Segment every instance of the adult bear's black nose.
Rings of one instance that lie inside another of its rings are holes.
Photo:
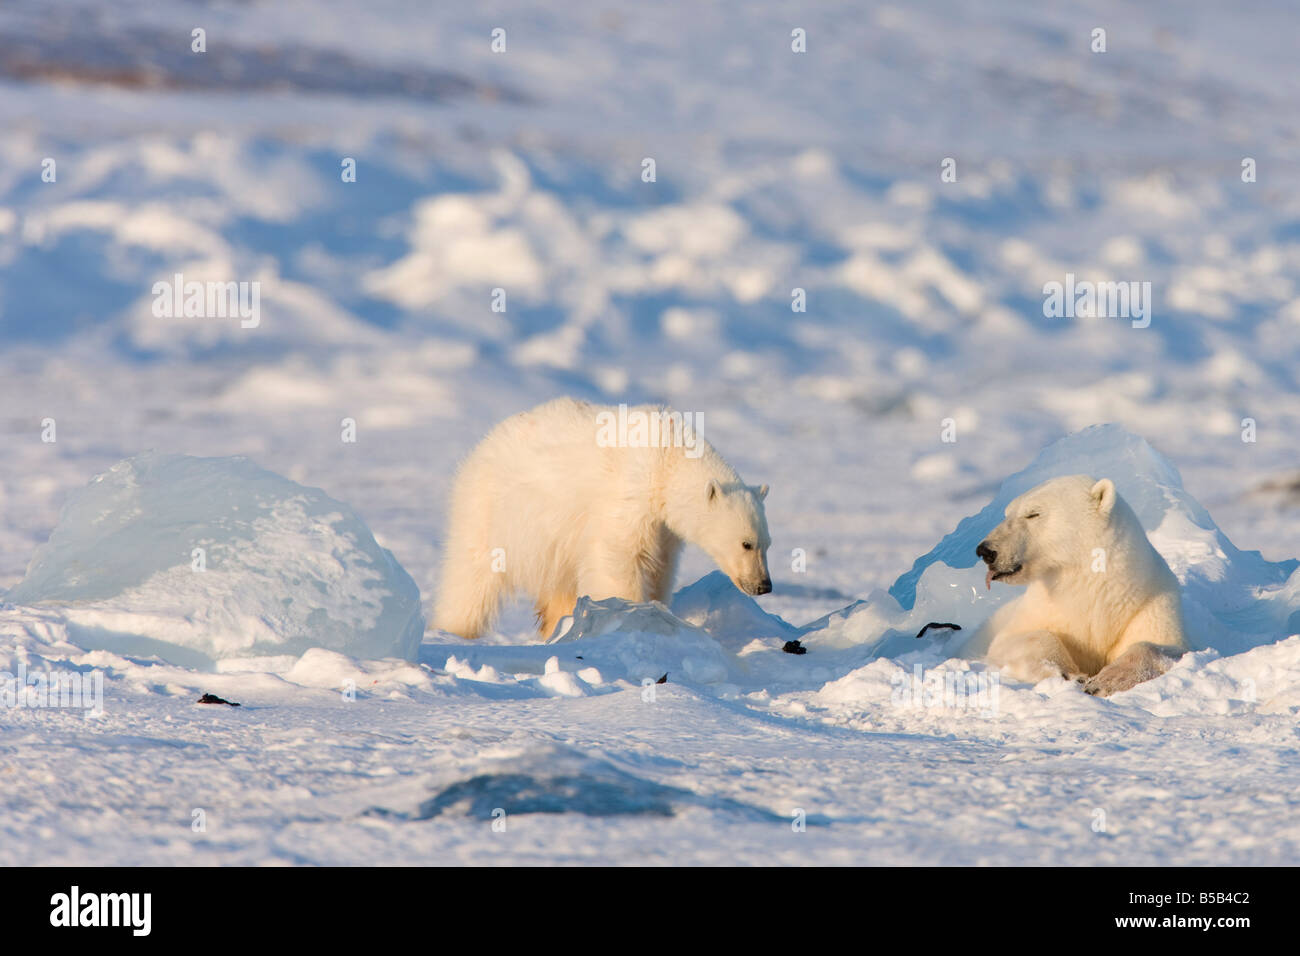
[[[981,542],[976,549],[977,557],[983,559],[987,565],[992,566],[996,560],[997,552],[988,546],[987,542]]]
[[[755,593],[759,595],[770,593],[772,590],[772,586],[770,578],[766,578],[758,584]]]

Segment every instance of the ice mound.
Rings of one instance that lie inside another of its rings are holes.
[[[1116,425],[1095,425],[1068,436],[1047,447],[1027,468],[1005,479],[993,501],[974,516],[967,517],[893,584],[887,596],[882,591],[803,629],[811,647],[873,643],[881,656],[895,656],[924,624],[933,621],[959,623],[967,636],[1003,602],[1024,592],[1017,588],[984,589],[982,569],[976,567],[975,546],[1001,521],[1006,505],[1021,493],[1052,477],[1078,473],[1110,478],[1137,514],[1152,541],[1182,583],[1187,626],[1193,646],[1233,654],[1300,632],[1300,561],[1265,561],[1259,552],[1236,549],[1198,502],[1185,492],[1178,470],[1141,438]]]
[[[417,586],[390,553],[378,545],[364,523],[347,505],[260,468],[244,458],[203,458],[149,453],[121,462],[70,497],[48,542],[37,550],[22,581],[4,597],[13,604],[57,606],[76,645],[128,654],[152,655],[187,667],[211,667],[220,659],[299,655],[312,648],[324,648],[359,658],[399,657],[413,661],[424,630]]]
[[[733,651],[742,648],[754,639],[775,638],[785,641],[797,638],[800,630],[776,615],[768,614],[749,596],[740,591],[723,572],[713,571],[677,592],[671,600],[671,611],[676,617],[705,631],[723,646]]]
[[[560,742],[519,734],[490,746],[480,753],[436,770],[430,783],[433,795],[420,802],[414,814],[378,806],[371,811],[423,821],[445,815],[490,820],[504,812],[509,815],[574,813],[595,817],[639,815],[671,816],[686,808],[701,808],[734,815],[742,820],[767,823],[786,822],[769,811],[719,795],[704,794],[664,784],[623,767],[600,751],[586,752]]]
[[[446,813],[490,820],[499,807],[515,815],[535,813],[579,813],[591,816],[607,816],[644,814],[672,816],[675,802],[694,795],[634,775],[605,760],[564,745],[552,743],[525,748],[500,748],[478,763],[471,775],[445,784],[419,807],[416,819],[430,819]]]
[[[727,681],[731,673],[730,658],[720,645],[705,631],[677,617],[660,603],[634,603],[615,598],[597,601],[584,596],[578,600],[571,625],[549,643],[554,644],[582,641],[582,658],[587,665],[596,667],[607,678],[624,678],[636,681],[659,678],[667,673],[671,680],[702,684],[713,684]]]

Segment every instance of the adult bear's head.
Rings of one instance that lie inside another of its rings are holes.
[[[770,541],[763,504],[768,491],[768,485],[753,487],[738,481],[724,483],[711,477],[705,490],[705,517],[697,526],[695,543],[704,549],[740,590],[754,596],[768,593],[773,589],[765,557]]]
[[[976,554],[987,564],[986,587],[996,580],[1014,584],[1025,584],[1067,569],[1077,569],[1093,559],[1093,550],[1106,543],[1117,503],[1127,512],[1110,479],[1095,480],[1084,474],[1050,479],[1013,500],[1005,509],[1004,520],[976,547]]]

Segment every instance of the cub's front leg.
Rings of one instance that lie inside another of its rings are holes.
[[[631,602],[643,602],[649,599],[649,586],[638,554],[628,552],[624,542],[603,543],[593,548],[580,565],[577,577],[576,595],[585,595],[596,601],[616,597]]]

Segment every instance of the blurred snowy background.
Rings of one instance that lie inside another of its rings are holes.
[[[705,414],[709,435],[751,481],[768,481],[776,551],[816,547],[807,580],[849,595],[893,577],[965,508],[1059,435],[1097,421],[1121,422],[1175,460],[1191,490],[1241,544],[1287,558],[1295,537],[1277,509],[1291,507],[1300,426],[1300,193],[1300,89],[1289,19],[1276,4],[1185,3],[1167,11],[1101,3],[1085,14],[1009,5],[968,13],[961,4],[668,5],[566,4],[561,11],[490,2],[462,8],[405,3],[98,4],[11,2],[0,11],[0,343],[0,517],[0,587],[15,584],[68,493],[121,458],[148,449],[206,455],[241,454],[353,504],[428,593],[433,581],[444,494],[454,463],[494,420],[561,392],[604,401],[664,400]],[[255,330],[221,319],[155,319],[151,286],[174,275],[262,283],[262,324]],[[1153,282],[1154,318],[1147,330],[1120,319],[1044,319],[1042,285],[1066,276]],[[341,418],[357,419],[357,444],[339,442]],[[1258,420],[1258,443],[1241,442],[1241,418]],[[208,53],[189,52],[193,27],[206,29]],[[807,30],[808,53],[791,53],[792,27]],[[1107,29],[1107,53],[1089,51],[1094,26]],[[957,443],[940,442],[942,418],[956,419]],[[806,289],[807,313],[791,313],[791,289]],[[357,183],[341,182],[342,158],[357,160]],[[1258,182],[1242,183],[1242,158],[1257,160]],[[57,420],[57,443],[39,441],[45,417]],[[491,289],[506,289],[508,312],[491,311]],[[956,159],[957,182],[939,181],[943,158]],[[506,28],[506,53],[490,51],[494,27]],[[641,182],[643,158],[656,160],[657,183]],[[56,160],[57,183],[41,181],[43,158]]]

